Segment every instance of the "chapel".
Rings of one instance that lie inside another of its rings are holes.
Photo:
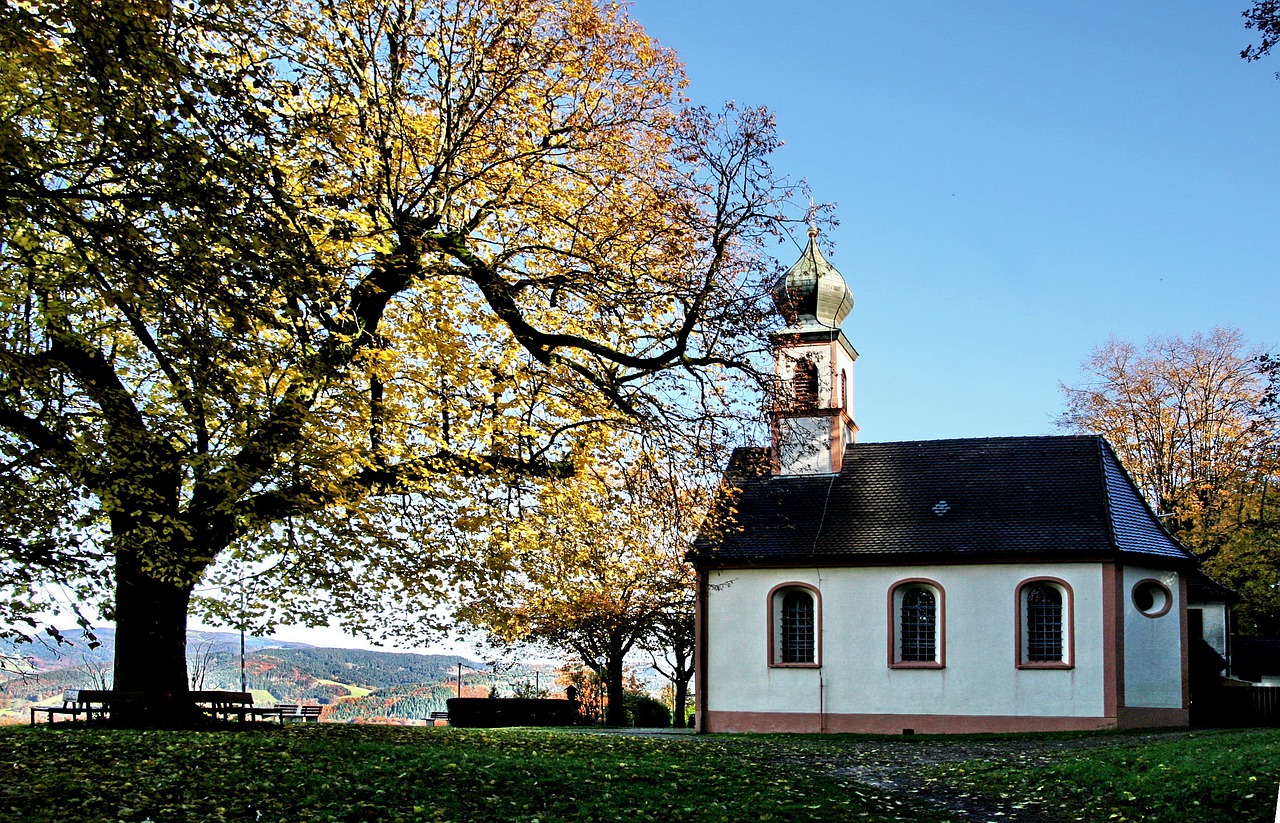
[[[770,402],[770,445],[736,449],[726,470],[718,502],[689,554],[697,570],[697,717],[703,732],[798,732],[951,733],[1072,730],[1186,725],[1188,720],[1188,583],[1196,561],[1161,525],[1105,439],[1097,436],[996,437],[896,442],[859,442],[854,415],[854,367],[859,355],[841,329],[855,302],[846,280],[821,252],[812,229],[807,246],[775,290],[775,303],[787,325],[772,336],[776,390]]]

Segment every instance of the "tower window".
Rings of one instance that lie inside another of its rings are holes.
[[[840,378],[840,392],[841,408],[847,410],[849,406],[848,403],[848,382],[846,370],[841,369]]]
[[[816,408],[818,401],[818,389],[819,383],[817,366],[813,361],[806,359],[797,363],[792,381],[795,400],[798,407],[803,408]]]

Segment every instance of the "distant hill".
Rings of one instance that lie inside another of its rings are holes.
[[[99,645],[91,649],[85,632],[79,629],[61,631],[64,642],[60,644],[50,637],[40,636],[32,643],[19,644],[9,640],[0,640],[0,656],[25,660],[31,669],[38,672],[58,669],[87,662],[110,664],[114,660],[115,628],[107,627],[94,630],[93,635]],[[192,631],[187,633],[189,652],[205,645],[216,650],[235,651],[238,655],[240,638],[239,633]],[[246,636],[246,652],[268,648],[313,648],[309,644]]]
[[[474,661],[454,655],[437,655],[310,647],[267,648],[254,653],[254,659],[277,661],[283,666],[293,666],[318,678],[360,685],[370,688],[431,682],[446,679],[455,672],[459,663],[476,669],[479,665]]]
[[[353,722],[379,719],[383,722],[421,721],[430,712],[445,709],[444,700],[456,694],[456,675],[459,662],[465,667],[464,695],[483,696],[496,680],[475,670],[483,668],[478,662],[458,656],[315,647],[301,643],[245,637],[244,682],[260,703],[279,702],[318,703],[326,706],[325,719]],[[22,715],[29,704],[55,699],[66,689],[110,687],[115,634],[113,629],[99,629],[94,634],[101,645],[91,649],[80,630],[63,633],[68,643],[0,644],[0,654],[24,659],[24,673],[0,682],[0,717]],[[191,632],[188,637],[188,667],[196,689],[241,689],[240,635],[228,632]],[[520,669],[500,676],[500,687],[531,675]]]

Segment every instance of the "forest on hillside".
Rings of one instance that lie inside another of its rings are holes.
[[[244,688],[254,692],[257,703],[292,702],[324,705],[324,719],[340,722],[421,722],[433,711],[444,711],[446,699],[457,695],[457,673],[460,662],[465,669],[464,696],[486,696],[493,687],[510,690],[511,684],[533,676],[521,667],[496,675],[483,672],[481,663],[454,655],[431,655],[303,646],[271,647],[255,639],[244,659]],[[99,645],[91,649],[81,634],[64,646],[49,644],[0,649],[0,653],[22,666],[0,683],[0,718],[23,719],[29,705],[56,701],[66,689],[108,688],[111,684],[112,632],[99,633]],[[241,663],[237,637],[223,633],[193,634],[188,645],[188,666],[192,689],[241,689]]]

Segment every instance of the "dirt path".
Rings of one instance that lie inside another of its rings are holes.
[[[1024,807],[1017,799],[972,794],[939,780],[930,780],[921,775],[922,768],[931,765],[981,760],[1027,768],[1043,765],[1062,752],[1100,748],[1139,746],[1158,740],[1174,739],[1188,732],[1178,731],[1054,738],[965,739],[916,741],[902,738],[832,740],[813,747],[811,754],[795,748],[782,754],[778,762],[803,765],[900,795],[903,800],[933,805],[960,821],[1011,821],[1015,823],[1061,823],[1077,819],[1069,810],[1054,811]]]
[[[1025,807],[1016,799],[973,794],[940,780],[924,778],[921,773],[926,766],[979,760],[1034,769],[1064,752],[1102,748],[1136,747],[1189,735],[1187,730],[1051,737],[932,738],[918,739],[898,737],[798,738],[793,742],[777,737],[777,753],[768,753],[759,739],[694,735],[689,731],[625,730],[602,732],[671,737],[693,742],[702,741],[760,747],[764,760],[816,770],[898,795],[903,801],[935,807],[957,820],[976,823],[1070,823],[1077,818],[1070,810],[1049,810]]]

